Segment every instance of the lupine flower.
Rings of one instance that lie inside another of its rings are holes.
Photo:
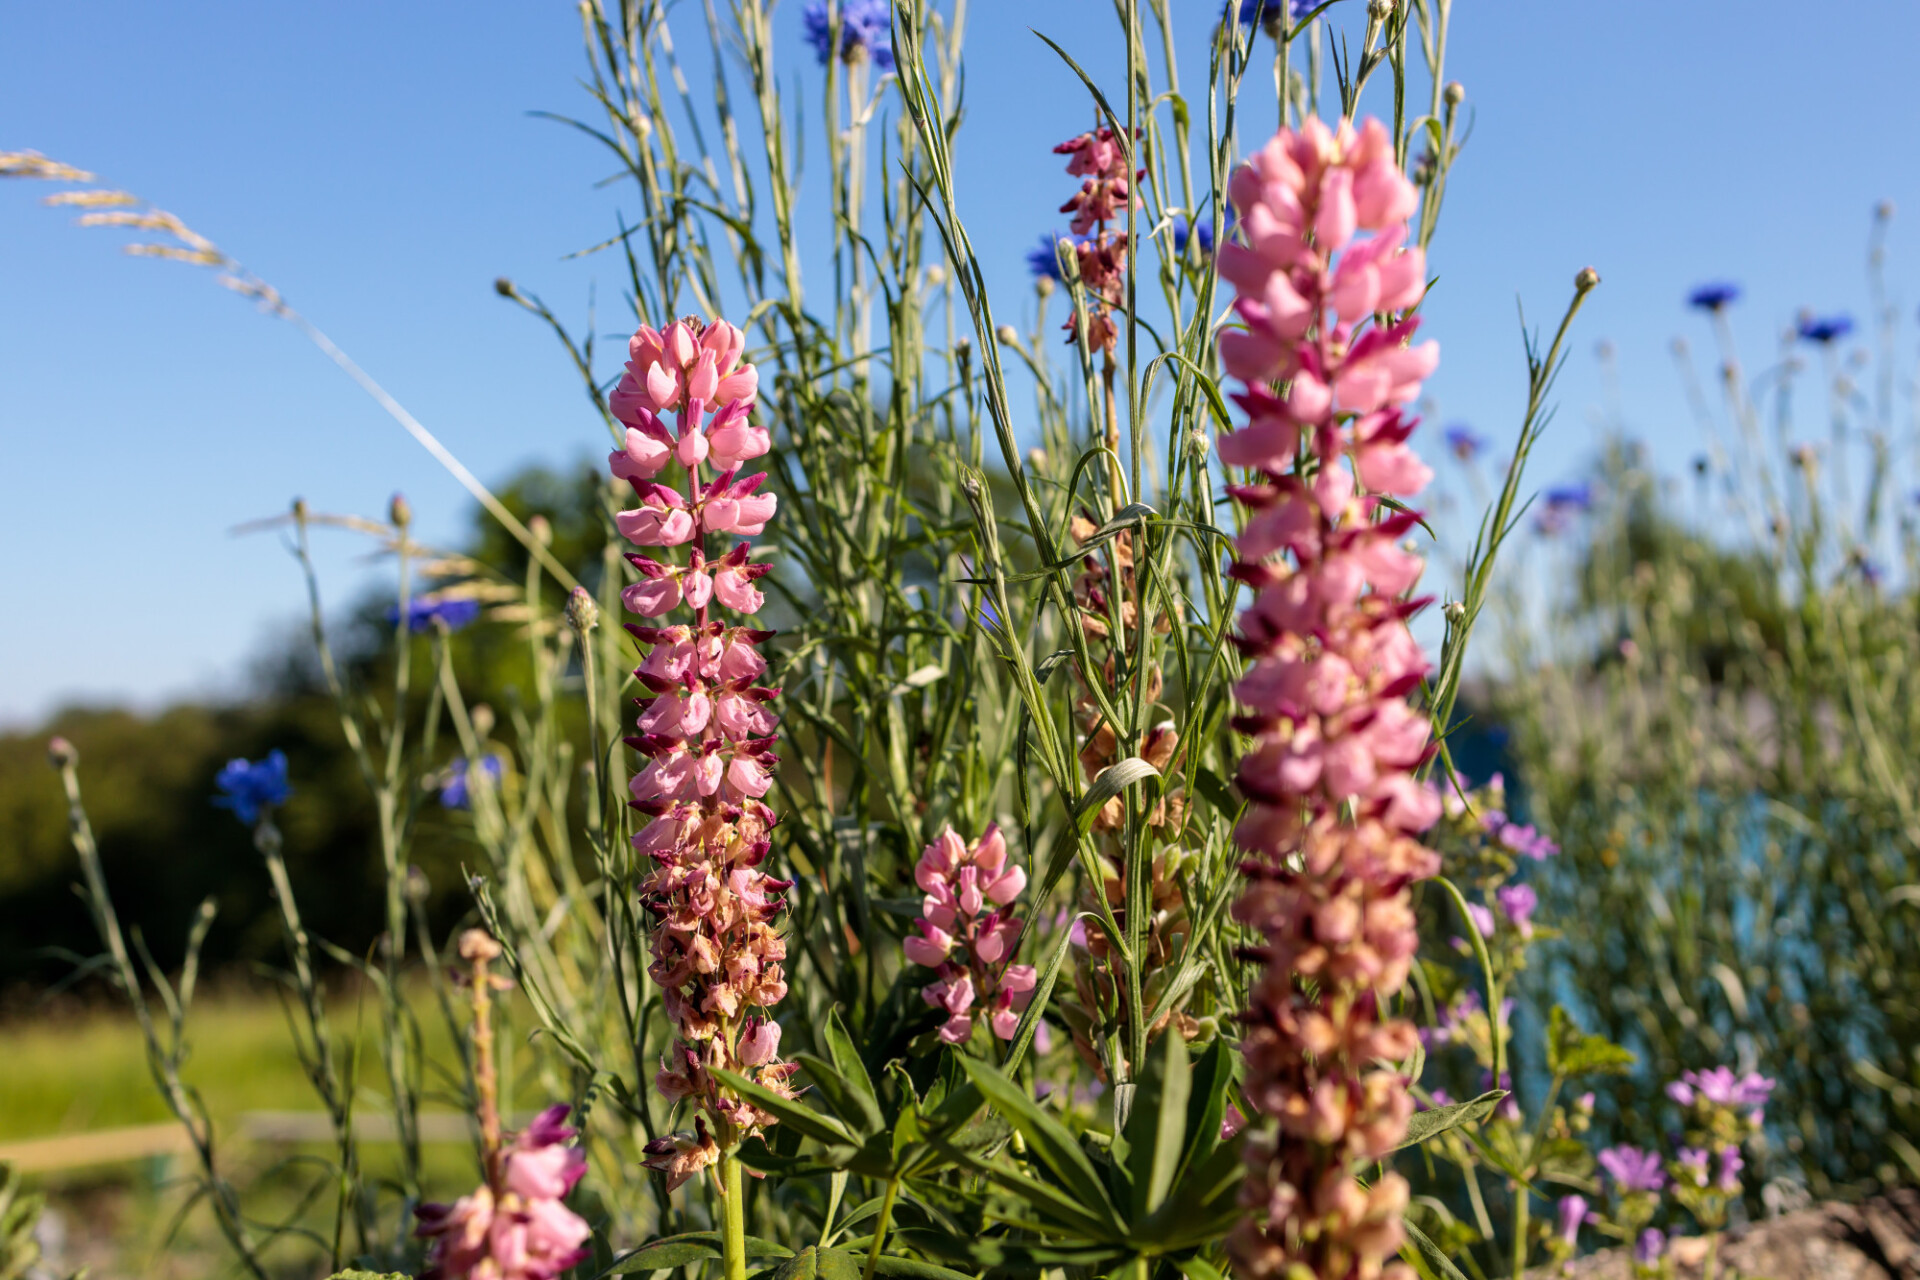
[[[1284,129],[1233,174],[1228,190],[1249,241],[1217,246],[1218,274],[1236,289],[1240,328],[1222,332],[1218,349],[1248,423],[1217,442],[1222,463],[1253,473],[1228,493],[1250,511],[1232,573],[1255,592],[1235,639],[1249,662],[1235,693],[1243,709],[1235,726],[1254,740],[1236,775],[1251,804],[1235,832],[1249,883],[1233,914],[1263,939],[1253,954],[1263,963],[1245,1014],[1246,1101],[1269,1122],[1248,1144],[1243,1220],[1228,1239],[1237,1272],[1246,1279],[1410,1275],[1394,1258],[1409,1193],[1405,1179],[1388,1171],[1363,1186],[1357,1175],[1401,1142],[1414,1105],[1405,1080],[1383,1064],[1411,1054],[1418,1033],[1387,1010],[1406,980],[1418,943],[1408,885],[1437,871],[1437,858],[1417,837],[1441,815],[1440,797],[1413,777],[1430,753],[1429,728],[1404,699],[1429,666],[1405,625],[1422,562],[1399,546],[1419,518],[1410,512],[1383,513],[1378,495],[1413,496],[1432,476],[1405,443],[1415,423],[1404,411],[1438,361],[1435,344],[1411,344],[1417,318],[1373,322],[1409,312],[1425,293],[1424,252],[1405,243],[1418,192],[1394,163],[1392,138],[1378,120],[1334,130],[1311,118],[1298,130]],[[1309,483],[1292,464],[1309,447],[1320,465]]]
[[[1644,1230],[1637,1239],[1634,1249],[1634,1261],[1643,1266],[1653,1266],[1666,1252],[1666,1236],[1659,1230],[1651,1227]]]
[[[589,1224],[562,1203],[587,1168],[583,1152],[568,1144],[576,1132],[563,1124],[569,1108],[561,1103],[544,1111],[501,1153],[488,1182],[452,1204],[424,1204],[417,1209],[417,1236],[434,1241],[423,1280],[551,1280],[589,1256]]]
[[[1067,174],[1083,178],[1082,186],[1058,211],[1072,215],[1071,225],[1079,275],[1087,295],[1088,315],[1070,315],[1066,325],[1069,342],[1079,341],[1084,323],[1087,346],[1110,354],[1118,337],[1111,310],[1119,305],[1129,243],[1125,230],[1109,230],[1108,223],[1125,218],[1128,209],[1140,203],[1132,193],[1133,176],[1121,141],[1111,128],[1104,127],[1078,135],[1054,147],[1054,153],[1068,156]],[[1030,265],[1039,266],[1030,256]]]
[[[409,632],[417,634],[431,631],[436,623],[443,623],[449,631],[457,631],[477,620],[481,612],[480,602],[470,598],[459,598],[419,596],[409,599],[406,609],[406,622]],[[386,616],[389,623],[397,624],[402,616],[398,606],[388,607]]]
[[[1466,907],[1466,913],[1475,930],[1484,938],[1491,938],[1496,931],[1496,922],[1492,911],[1482,904],[1468,903]]]
[[[1806,315],[1797,322],[1796,333],[1801,340],[1823,345],[1828,345],[1850,334],[1855,327],[1852,317],[1843,314],[1821,317]]]
[[[927,1004],[946,1013],[939,1035],[948,1044],[965,1044],[972,1038],[975,1005],[985,1006],[991,1031],[1002,1040],[1011,1040],[1037,983],[1033,966],[1010,964],[1023,929],[1009,908],[1027,884],[1024,869],[1007,865],[1006,844],[996,824],[971,846],[966,845],[949,825],[924,851],[915,871],[915,882],[924,894],[923,912],[902,947],[912,963],[935,970],[936,980],[921,990]]]
[[[471,804],[469,762],[465,757],[455,758],[450,766],[447,779],[441,787],[440,800],[443,807],[449,809],[468,809]],[[480,758],[481,772],[487,775],[493,785],[497,786],[503,775],[503,763],[499,757],[490,754]]]
[[[1445,428],[1443,436],[1447,446],[1461,462],[1470,462],[1489,445],[1486,438],[1474,432],[1466,424],[1457,423]]]
[[[257,821],[262,812],[285,803],[291,793],[286,755],[276,748],[261,761],[250,762],[243,758],[231,759],[216,776],[215,783],[218,793],[212,801],[215,806],[231,810],[241,822],[250,826]]]
[[[1639,1191],[1658,1192],[1665,1186],[1666,1179],[1662,1169],[1659,1155],[1633,1146],[1621,1145],[1599,1151],[1597,1158],[1601,1167],[1612,1181],[1617,1192],[1626,1193]]]
[[[838,55],[844,63],[870,59],[881,71],[891,71],[895,64],[891,38],[890,6],[887,0],[839,0],[838,15],[841,27]],[[815,50],[822,66],[833,57],[831,20],[827,0],[810,0],[802,12],[804,38]]]
[[[644,547],[689,547],[683,562],[628,553],[641,579],[622,592],[625,608],[651,620],[687,608],[693,621],[626,628],[647,649],[635,675],[646,690],[629,744],[646,760],[629,782],[631,806],[651,819],[632,842],[651,867],[639,887],[653,922],[650,971],[676,1034],[654,1081],[667,1100],[695,1104],[695,1130],[650,1142],[646,1162],[677,1187],[775,1119],[731,1093],[711,1073],[729,1069],[788,1097],[794,1066],[776,1060],[781,1028],[764,1013],[784,998],[786,941],[774,923],[790,885],[763,870],[775,817],[761,799],[772,788],[778,690],[757,685],[767,666],[757,648],[774,634],[714,615],[723,611],[747,619],[765,602],[752,583],[768,569],[752,562],[745,542],[710,560],[706,547],[720,535],[757,536],[778,509],[775,497],[757,492],[765,475],[738,478],[740,464],[769,451],[770,435],[751,421],[759,381],[740,330],[719,319],[677,321],[662,332],[642,325],[629,344],[630,359],[608,407],[627,428],[625,447],[608,457],[612,474],[631,483],[642,506],[615,514],[615,526],[630,541]],[[671,461],[684,470],[684,491],[655,480]]]
[[[1495,891],[1495,898],[1502,912],[1523,938],[1531,938],[1533,933],[1531,918],[1538,905],[1537,892],[1530,886],[1525,884],[1504,885]]]
[[[1582,1196],[1572,1194],[1561,1198],[1557,1205],[1556,1212],[1557,1229],[1560,1240],[1570,1248],[1576,1246],[1579,1228],[1587,1219],[1589,1211],[1588,1201]]]
[[[1710,1153],[1703,1149],[1683,1146],[1678,1151],[1676,1163],[1681,1171],[1675,1176],[1683,1177],[1698,1187],[1705,1188],[1710,1182]]]
[[[1690,307],[1711,312],[1718,312],[1740,298],[1741,290],[1738,285],[1722,281],[1699,285],[1688,294],[1687,302]]]

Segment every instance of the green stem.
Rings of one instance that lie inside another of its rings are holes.
[[[744,1197],[742,1167],[736,1156],[729,1152],[721,1155],[719,1163],[723,1205],[722,1237],[724,1280],[746,1280]]]
[[[1516,1184],[1514,1191],[1515,1198],[1513,1212],[1511,1277],[1515,1280],[1519,1280],[1524,1273],[1527,1254],[1527,1236],[1530,1212],[1530,1194],[1526,1187]]]
[[[874,1235],[870,1245],[862,1280],[873,1280],[890,1222],[890,1217],[899,1189],[899,1178],[889,1179],[885,1190]]]

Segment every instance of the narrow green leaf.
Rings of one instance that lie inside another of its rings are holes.
[[[1020,1086],[984,1061],[962,1057],[959,1064],[990,1104],[1025,1137],[1031,1150],[1086,1209],[1106,1220],[1117,1235],[1122,1229],[1119,1218],[1094,1167],[1071,1133],[1037,1104]]]
[[[1130,1114],[1126,1135],[1131,1147],[1128,1163],[1132,1176],[1133,1219],[1137,1220],[1157,1209],[1167,1196],[1183,1154],[1191,1080],[1191,1064],[1184,1039],[1178,1034],[1163,1035],[1160,1059],[1150,1065],[1148,1076]]]
[[[863,1101],[863,1110],[869,1121],[869,1130],[879,1130],[884,1124],[871,1076],[863,1059],[840,1019],[839,1012],[837,1008],[829,1013],[825,1032],[828,1048],[835,1066]]]
[[[1063,928],[1046,963],[1041,969],[1031,999],[1016,1028],[1005,1063],[1005,1070],[1009,1072],[1016,1070],[1029,1050],[1070,946],[1072,928]]]
[[[1490,1114],[1499,1101],[1508,1096],[1508,1091],[1496,1089],[1470,1100],[1416,1112],[1409,1120],[1405,1137],[1396,1150],[1424,1143],[1445,1132],[1465,1124],[1475,1124]]]
[[[1447,1280],[1466,1280],[1466,1278],[1438,1246],[1411,1222],[1402,1220],[1407,1239],[1401,1248],[1404,1255],[1411,1247],[1440,1276]]]
[[[832,1145],[860,1146],[860,1138],[839,1121],[814,1111],[794,1100],[785,1098],[750,1080],[716,1067],[712,1074],[724,1084],[755,1105],[775,1115],[779,1121],[804,1136]]]
[[[1088,787],[1074,813],[1077,829],[1083,833],[1091,829],[1092,823],[1102,807],[1129,787],[1147,778],[1161,778],[1160,770],[1139,757],[1128,757],[1104,769]]]

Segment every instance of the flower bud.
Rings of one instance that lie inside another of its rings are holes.
[[[458,942],[458,951],[461,958],[470,962],[479,961],[490,961],[498,958],[503,953],[500,945],[485,929],[472,928],[463,932]]]
[[[1035,286],[1038,296],[1043,299],[1050,297],[1055,290],[1055,281],[1049,276],[1040,276],[1036,281]]]
[[[1597,287],[1600,282],[1600,277],[1596,269],[1591,266],[1586,266],[1576,276],[1575,285],[1576,289],[1583,293]]]
[[[925,271],[925,278],[928,289],[937,289],[943,287],[947,281],[947,274],[944,267],[939,264],[930,264]]]
[[[1195,461],[1202,461],[1208,456],[1210,449],[1210,439],[1204,430],[1196,428],[1189,435],[1189,448],[1191,455]]]
[[[471,725],[476,735],[483,739],[488,737],[496,722],[495,714],[487,703],[475,704],[470,713]]]
[[[1018,347],[1019,342],[1019,336],[1016,329],[1011,325],[1003,324],[996,329],[996,336],[999,342],[1005,345]]]
[[[403,494],[396,492],[391,498],[389,508],[389,520],[394,527],[404,529],[411,523],[412,511],[410,506]]]
[[[291,507],[292,518],[298,523],[303,524],[309,519],[309,508],[303,498],[294,498]]]
[[[503,276],[497,278],[492,285],[497,295],[513,299],[517,294],[517,289],[511,280]]]
[[[1445,618],[1449,623],[1457,623],[1464,619],[1466,612],[1464,602],[1456,600],[1445,603],[1442,611]]]
[[[570,593],[565,609],[566,621],[575,633],[583,637],[597,625],[599,618],[598,606],[584,587],[576,586]]]
[[[78,757],[77,749],[63,736],[56,736],[49,740],[47,748],[51,764],[57,769],[65,769],[77,765]]]
[[[1368,7],[1368,16],[1370,20],[1377,22],[1383,22],[1392,15],[1395,9],[1395,0],[1370,0]]]
[[[1451,106],[1459,106],[1465,99],[1465,88],[1459,81],[1453,81],[1446,84],[1443,94],[1445,102]]]

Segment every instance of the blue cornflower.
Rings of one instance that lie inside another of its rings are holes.
[[[1823,317],[1805,315],[1799,320],[1796,331],[1799,339],[1822,344],[1830,344],[1850,334],[1854,327],[1854,320],[1844,313]]]
[[[1238,0],[1239,24],[1244,29],[1249,29],[1256,25],[1278,26],[1282,5],[1281,0]],[[1321,0],[1290,0],[1290,17],[1296,22],[1317,7]],[[1221,23],[1226,23],[1234,10],[1236,0],[1224,0],[1221,10]]]
[[[1688,294],[1687,302],[1690,307],[1711,312],[1718,312],[1739,299],[1742,290],[1736,283],[1717,281],[1698,286]]]
[[[838,11],[841,33],[838,53],[843,63],[869,58],[881,71],[891,71],[895,64],[891,40],[890,6],[887,0],[840,0]],[[833,54],[831,47],[832,29],[827,0],[809,0],[803,11],[804,37],[814,48],[823,66]]]
[[[1196,234],[1202,256],[1211,256],[1214,249],[1213,219],[1209,217],[1202,218],[1190,225],[1185,215],[1175,215],[1171,226],[1174,249],[1177,255],[1184,255],[1190,234]],[[1235,212],[1231,206],[1226,206],[1221,231],[1230,234],[1235,224]]]
[[[1027,253],[1027,261],[1030,273],[1036,279],[1044,278],[1063,283],[1063,278],[1055,245],[1069,237],[1048,233],[1041,236],[1036,247]]]
[[[1470,462],[1482,451],[1488,447],[1489,441],[1484,437],[1474,432],[1466,423],[1456,423],[1445,428],[1443,435],[1447,446],[1461,462]]]
[[[470,807],[471,801],[467,759],[463,757],[453,760],[447,779],[442,786],[440,794],[441,805],[448,809],[466,809]],[[481,769],[496,786],[503,775],[503,764],[498,756],[488,755],[481,758]]]
[[[1544,494],[1542,507],[1536,521],[1538,530],[1542,533],[1551,536],[1564,530],[1574,517],[1590,509],[1592,502],[1591,486],[1585,480],[1571,484],[1551,488]]]
[[[258,763],[239,758],[231,759],[216,776],[215,783],[219,793],[212,802],[215,806],[231,810],[241,822],[251,826],[258,820],[262,811],[283,804],[291,794],[287,760],[283,752],[276,749]]]
[[[475,621],[479,616],[481,609],[479,601],[467,598],[442,598],[416,597],[409,600],[407,608],[407,623],[409,631],[417,634],[431,630],[436,621],[443,622],[450,631],[457,631]],[[395,624],[401,619],[398,606],[387,609],[387,621]]]

